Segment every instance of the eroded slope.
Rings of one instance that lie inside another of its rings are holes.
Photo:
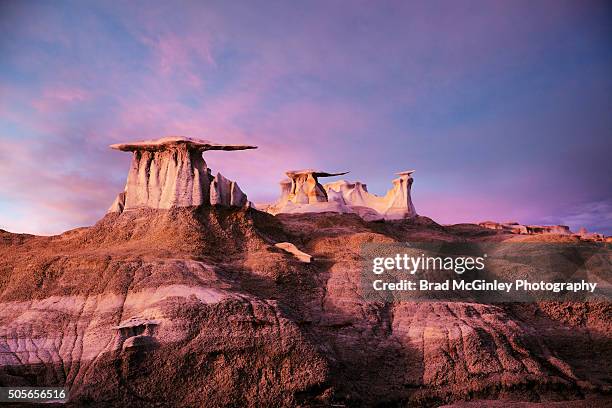
[[[402,222],[369,223],[352,214],[267,215],[253,210],[187,208],[172,210],[143,210],[108,215],[94,226],[47,238],[0,232],[0,384],[5,385],[68,385],[73,403],[150,404],[160,401],[185,406],[202,405],[217,406],[237,404],[286,406],[322,404],[375,405],[437,404],[467,399],[501,398],[528,401],[577,400],[586,397],[605,398],[610,389],[610,308],[608,304],[549,304],[399,303],[365,302],[359,294],[360,246],[363,242],[428,241],[502,241],[516,237],[470,225],[443,227],[424,217]],[[290,242],[314,257],[314,263],[303,263],[273,245],[278,242]]]

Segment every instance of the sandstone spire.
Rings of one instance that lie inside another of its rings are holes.
[[[133,157],[124,192],[120,193],[108,212],[120,212],[131,209],[144,207],[166,209],[173,207],[208,205],[242,206],[247,202],[246,197],[235,182],[228,180],[219,173],[213,179],[211,172],[202,156],[202,152],[209,150],[223,150],[227,151],[253,149],[257,146],[219,144],[208,141],[178,136],[172,136],[159,139],[110,145],[113,149],[133,152]]]
[[[411,188],[413,181],[412,175],[415,170],[410,170],[396,173],[399,177],[393,180],[393,188],[387,192],[384,198],[385,207],[383,212],[388,219],[411,217],[416,215],[416,211],[411,199]]]

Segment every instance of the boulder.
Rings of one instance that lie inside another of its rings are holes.
[[[310,263],[312,260],[312,256],[304,252],[299,250],[294,244],[287,242],[282,242],[280,243],[276,243],[275,246],[291,254],[300,261],[306,263]]]

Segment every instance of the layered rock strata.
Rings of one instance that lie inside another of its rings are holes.
[[[343,180],[328,183],[321,185],[318,181],[318,177],[342,175],[347,173],[330,173],[320,172],[309,169],[308,170],[290,171],[286,173],[290,179],[281,181],[281,195],[278,201],[266,210],[272,214],[287,213],[329,212],[350,213],[355,213],[367,220],[396,219],[411,218],[416,216],[416,211],[411,199],[412,174],[413,170],[396,173],[399,177],[393,180],[393,187],[382,197],[368,192],[366,184],[359,182],[350,182]]]
[[[362,297],[363,258],[360,254],[365,243],[398,243],[424,240],[438,243],[491,242],[546,242],[547,236],[513,236],[473,225],[441,226],[420,216],[408,225],[368,223],[353,214],[283,214],[276,217],[246,208],[233,211],[203,206],[163,210],[145,209],[109,214],[92,227],[81,228],[48,238],[0,231],[0,386],[68,387],[70,407],[108,407],[198,406],[215,407],[405,406],[426,407],[465,400],[564,401],[594,398],[588,406],[609,406],[612,326],[610,303],[541,303],[489,304],[476,302],[376,301]],[[507,279],[530,266],[522,264],[523,248],[510,245],[516,260],[499,279]],[[604,279],[611,260],[605,253],[593,257],[593,279]],[[568,261],[576,263],[592,258],[596,244],[578,246]],[[311,262],[301,262],[288,252],[295,247],[313,257]],[[555,247],[544,247],[542,257],[554,255]]]
[[[484,221],[477,224],[481,227],[493,230],[502,231],[508,233],[523,235],[546,235],[550,234],[555,235],[562,235],[571,236],[586,241],[608,242],[612,242],[612,237],[606,237],[605,235],[597,233],[590,233],[583,227],[579,229],[577,233],[572,232],[568,226],[562,225],[524,225],[514,221],[506,222]]]
[[[124,191],[118,195],[108,212],[122,212],[126,210],[146,207],[151,208],[168,209],[174,207],[184,207],[206,205],[241,206],[247,203],[247,198],[235,182],[227,179],[219,173],[214,177],[202,156],[203,151],[214,150],[234,151],[239,150],[253,149],[257,146],[217,144],[209,141],[177,136],[160,139],[110,145],[112,149],[134,152]]]
[[[562,225],[553,225],[549,226],[535,225],[523,225],[516,222],[510,222],[500,223],[492,221],[479,222],[479,226],[490,229],[509,232],[517,234],[529,235],[538,234],[555,234],[568,235],[573,233],[568,226]]]

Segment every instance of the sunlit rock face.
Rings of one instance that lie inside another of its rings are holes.
[[[279,199],[279,202],[287,202],[292,190],[292,180],[290,179],[284,179],[279,183],[281,188],[281,195]]]
[[[247,203],[247,197],[239,187],[237,183],[226,178],[220,173],[217,174],[212,181],[210,191],[210,204],[215,205],[234,206],[241,207]]]
[[[309,169],[308,170],[290,171],[286,173],[290,179],[281,182],[281,196],[277,202],[267,209],[271,214],[286,213],[330,212],[355,213],[369,221],[386,219],[391,220],[396,219],[411,218],[417,215],[411,197],[412,176],[413,170],[397,173],[399,177],[393,180],[393,187],[382,197],[368,192],[366,184],[359,182],[350,182],[343,180],[327,183],[322,185],[318,182],[318,178],[345,174],[347,173],[330,173],[320,172]]]
[[[273,214],[284,213],[332,212],[339,212],[343,213],[352,212],[342,204],[329,199],[324,186],[320,184],[318,179],[321,177],[328,177],[347,174],[346,172],[340,173],[331,173],[313,170],[314,169],[306,169],[302,170],[297,170],[287,171],[286,174],[289,178],[280,182],[281,191],[281,195],[278,201],[269,207],[267,211]]]
[[[124,191],[118,196],[107,212],[119,212],[142,207],[165,209],[180,207],[207,205],[241,206],[247,203],[246,196],[234,181],[228,180],[219,173],[214,178],[202,156],[203,152],[209,150],[223,150],[228,151],[252,149],[257,146],[241,145],[228,145],[179,136],[173,136],[159,139],[111,145],[112,149],[134,152]]]
[[[291,189],[287,197],[287,200],[296,204],[309,204],[323,202],[327,202],[327,195],[322,185],[318,182],[318,178],[323,177],[328,177],[347,174],[347,172],[341,173],[330,173],[317,171],[310,169],[290,171],[286,173],[291,181]]]
[[[564,225],[524,225],[514,221],[506,222],[483,221],[479,223],[479,226],[490,229],[503,231],[515,234],[531,235],[538,234],[548,234],[569,235],[573,234],[569,227]]]
[[[379,218],[390,219],[395,219],[410,218],[416,216],[416,211],[411,199],[411,188],[413,181],[412,174],[414,170],[397,173],[399,177],[393,180],[393,187],[382,197],[368,192],[367,185],[360,182],[349,182],[342,180],[325,184],[324,187],[328,196],[352,209],[364,218],[376,218],[377,213]]]

